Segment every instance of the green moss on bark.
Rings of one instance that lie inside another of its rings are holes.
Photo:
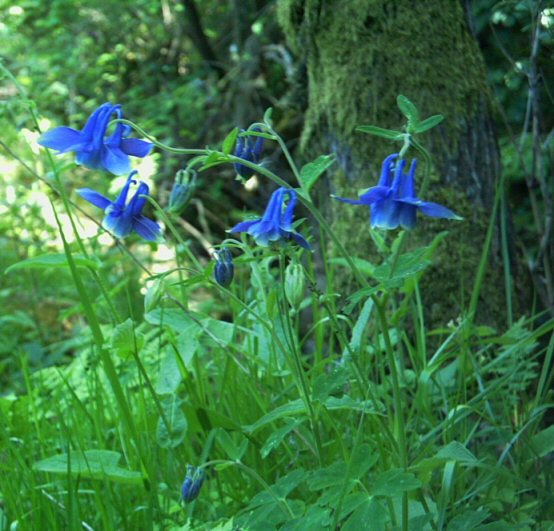
[[[338,170],[320,189],[323,205],[334,221],[334,228],[355,256],[376,257],[368,232],[368,209],[327,202],[329,192],[355,198],[357,190],[376,184],[382,158],[401,147],[391,142],[354,131],[357,126],[367,124],[396,129],[402,126],[403,118],[396,106],[396,95],[403,94],[417,105],[423,117],[438,113],[445,115],[444,123],[421,138],[432,155],[436,170],[426,199],[441,202],[466,218],[462,223],[422,219],[412,238],[414,244],[428,244],[434,233],[449,229],[449,239],[441,245],[432,273],[423,290],[431,326],[440,325],[459,315],[463,305],[468,303],[483,244],[498,171],[498,155],[495,138],[488,116],[488,92],[484,63],[476,42],[469,32],[461,3],[448,0],[421,2],[410,0],[278,0],[278,17],[292,50],[306,66],[308,79],[308,104],[301,141],[302,156],[308,160],[319,154],[333,152],[338,155]],[[492,251],[488,276],[484,283],[482,314],[490,324],[500,326],[505,322],[502,275],[497,268],[499,263],[496,246]]]

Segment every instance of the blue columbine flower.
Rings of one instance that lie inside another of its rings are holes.
[[[416,196],[414,175],[417,165],[417,160],[413,158],[408,174],[405,176],[404,169],[406,165],[406,160],[397,161],[398,154],[389,155],[384,161],[378,185],[369,189],[356,200],[342,198],[334,196],[334,198],[347,203],[366,205],[370,207],[372,228],[394,229],[400,226],[406,229],[411,229],[415,227],[417,209],[427,216],[451,219],[462,219],[449,209],[437,203],[423,201]]]
[[[181,495],[184,502],[189,503],[195,500],[198,496],[205,478],[205,473],[203,469],[191,465],[187,465],[187,473],[181,489]]]
[[[127,202],[128,193],[131,185],[137,183],[132,177],[138,172],[133,171],[129,176],[117,199],[113,202],[98,192],[87,188],[78,189],[77,193],[92,204],[104,210],[105,216],[102,226],[118,238],[124,238],[134,231],[138,233],[141,237],[149,241],[157,241],[161,234],[161,230],[158,224],[142,215],[142,211],[147,200],[142,196],[148,196],[149,188],[147,184],[143,182],[138,183],[138,187],[133,197]]]
[[[264,137],[248,136],[239,136],[237,137],[234,156],[238,157],[253,163],[258,164],[260,160],[264,142]],[[234,163],[234,167],[237,174],[244,178],[248,178],[254,174],[254,170],[251,168],[239,163]],[[250,131],[261,132],[260,128],[254,126]],[[244,129],[240,129],[240,133],[245,133]]]
[[[294,210],[297,202],[296,193],[293,189],[279,188],[272,195],[262,218],[242,222],[234,226],[229,232],[246,232],[254,237],[257,244],[264,246],[270,245],[268,242],[282,240],[287,241],[292,238],[300,245],[306,249],[310,249],[309,245],[302,235],[294,231],[292,224]],[[285,202],[288,197],[288,203],[285,207]]]
[[[218,251],[214,251],[214,257],[216,261],[214,272],[214,277],[217,283],[226,288],[230,286],[234,276],[234,266],[231,252],[225,247]]]
[[[48,148],[57,150],[59,154],[71,151],[76,152],[76,163],[91,169],[104,169],[116,175],[124,174],[130,172],[130,163],[129,156],[144,157],[151,151],[152,144],[143,140],[127,137],[130,132],[130,127],[120,123],[116,125],[114,132],[106,139],[106,133],[108,125],[113,114],[118,118],[123,118],[121,106],[104,103],[89,117],[83,129],[79,131],[68,127],[57,127],[42,134],[37,142]]]

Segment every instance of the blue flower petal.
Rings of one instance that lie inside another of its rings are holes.
[[[104,168],[115,175],[121,175],[129,172],[131,167],[130,163],[129,156],[124,153],[117,147],[112,147],[104,146],[101,152],[101,161]]]
[[[392,184],[392,170],[394,167],[395,160],[398,158],[398,153],[394,153],[385,158],[382,164],[380,178],[378,182],[378,186],[390,187]]]
[[[136,170],[130,173],[125,184],[116,200],[114,201],[113,205],[117,207],[119,210],[124,211],[130,186],[136,182],[132,178],[137,172]]]
[[[398,227],[399,223],[399,208],[395,201],[388,199],[373,204],[371,207],[371,228],[380,228],[389,230]]]
[[[91,141],[98,131],[102,129],[102,126],[105,122],[104,132],[100,133],[103,139],[108,121],[112,111],[113,106],[111,103],[107,102],[98,107],[88,118],[82,131],[84,137]],[[107,113],[108,120],[105,117]]]
[[[139,196],[143,195],[145,196],[149,194],[149,188],[147,184],[141,181],[133,197],[129,203],[128,207],[131,212],[133,216],[138,216],[141,214],[146,202],[146,199]]]
[[[406,176],[399,188],[399,193],[398,191],[400,197],[412,198],[416,198],[415,185],[415,173],[418,163],[417,159],[413,159],[407,177]]]
[[[82,188],[75,191],[83,198],[94,205],[104,210],[111,205],[111,201],[100,193],[88,188]]]
[[[44,133],[39,137],[38,142],[41,145],[48,148],[57,150],[60,153],[75,150],[76,148],[83,147],[86,143],[82,134],[78,131],[69,127],[57,127]]]
[[[81,150],[83,151],[76,151],[76,163],[80,165],[84,166],[90,169],[98,169],[102,168],[101,156],[100,152],[96,150],[92,151],[86,150],[87,151]]]
[[[306,241],[301,235],[297,235],[292,228],[293,218],[293,213],[296,203],[296,194],[294,190],[285,188],[278,188],[272,195],[262,217],[258,219],[245,221],[238,224],[233,227],[229,232],[246,232],[252,236],[258,245],[264,246],[268,246],[270,242],[282,240],[289,240],[292,238],[305,248],[310,248]],[[288,197],[288,203],[285,207],[285,202]]]
[[[350,204],[361,205],[363,205],[367,204],[365,202],[358,199],[358,200],[349,199],[347,198],[343,198],[336,196],[331,196],[331,197],[342,202]]]
[[[369,189],[365,193],[360,196],[360,203],[363,204],[370,205],[378,201],[386,200],[392,193],[391,189],[388,187],[378,185]]]
[[[399,223],[403,228],[408,229],[413,229],[416,225],[416,220],[417,208],[410,204],[399,202],[397,202],[398,214],[398,219]]]
[[[119,209],[113,206],[107,208],[107,213],[103,221],[103,226],[114,235],[118,238],[124,238],[132,232],[133,228],[133,221],[129,211]]]
[[[152,143],[142,140],[134,138],[124,138],[121,142],[120,147],[122,151],[128,155],[141,158],[147,156],[153,147]]]
[[[288,203],[282,215],[280,224],[281,228],[288,231],[292,230],[293,216],[294,210],[296,206],[297,200],[296,192],[291,189],[287,191],[289,198]],[[285,195],[283,193],[283,201]]]
[[[143,238],[148,241],[156,241],[160,238],[161,234],[161,229],[159,225],[155,222],[149,219],[144,216],[140,215],[133,218],[133,227],[136,232]]]
[[[439,204],[431,202],[426,202],[416,198],[403,198],[398,201],[408,204],[413,205],[419,209],[422,213],[430,217],[444,218],[449,219],[456,219],[460,220],[461,218],[451,210]]]
[[[252,226],[260,221],[260,219],[256,219],[254,220],[249,220],[241,222],[234,226],[233,228],[229,229],[229,232],[234,232],[238,233],[243,232],[248,232],[249,230]]]
[[[296,232],[291,232],[290,235],[300,246],[308,250],[311,250],[311,247],[304,237],[300,234]]]

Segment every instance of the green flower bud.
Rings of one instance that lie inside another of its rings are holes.
[[[190,201],[196,187],[196,173],[194,170],[187,169],[183,170],[179,170],[176,175],[172,191],[171,192],[169,201],[168,212],[175,214],[180,214],[186,207]]]
[[[298,309],[304,297],[306,282],[304,272],[302,266],[298,263],[292,262],[286,267],[285,274],[285,294],[288,301],[292,308]]]

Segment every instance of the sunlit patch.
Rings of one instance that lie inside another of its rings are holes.
[[[41,147],[37,141],[40,136],[40,133],[36,131],[32,131],[28,129],[24,128],[21,132],[22,135],[25,139],[34,154],[37,155],[40,153]]]
[[[14,16],[19,16],[23,15],[24,11],[24,10],[21,6],[13,5],[8,10],[8,14]]]
[[[175,251],[170,247],[165,244],[159,244],[156,250],[153,254],[154,262],[152,265],[151,270],[152,273],[157,274],[167,271],[168,267],[174,267],[175,264],[171,265],[171,264],[175,259]]]
[[[554,26],[554,8],[547,8],[542,11],[540,15],[540,22],[543,27],[548,28]]]
[[[254,191],[259,187],[259,180],[257,176],[258,175],[254,175],[248,179],[245,183],[244,185],[245,189],[249,192],[253,192]]]

